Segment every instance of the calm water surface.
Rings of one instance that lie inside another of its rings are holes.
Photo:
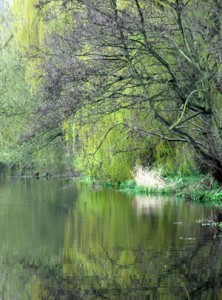
[[[175,199],[141,196],[131,196],[113,189],[90,188],[86,185],[67,180],[51,178],[47,180],[42,179],[2,177],[0,185],[0,299],[155,299],[222,299],[222,246],[220,232],[210,226],[204,226],[197,222],[215,214],[218,209],[183,202]]]

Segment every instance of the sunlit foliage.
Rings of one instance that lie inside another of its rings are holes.
[[[36,164],[41,156],[46,165],[45,153],[50,149],[51,162],[58,148],[64,153],[64,161],[85,174],[98,179],[118,181],[129,179],[133,168],[137,164],[161,168],[166,175],[177,172],[187,174],[192,173],[198,165],[201,171],[209,172],[220,181],[222,170],[221,148],[222,148],[220,108],[221,94],[221,62],[220,55],[221,43],[219,38],[221,31],[221,22],[219,16],[222,9],[218,2],[212,0],[205,6],[200,6],[198,1],[152,1],[134,0],[130,2],[122,0],[114,1],[62,1],[13,0],[9,6],[11,13],[7,20],[11,35],[5,36],[14,54],[23,64],[23,74],[18,81],[25,85],[32,113],[28,115],[26,103],[17,97],[17,107],[25,106],[27,123],[20,138],[22,145],[20,153],[23,157],[29,153],[30,158]],[[19,120],[14,119],[15,133],[20,128]],[[4,139],[8,142],[9,133]],[[8,53],[8,60],[13,60]]]

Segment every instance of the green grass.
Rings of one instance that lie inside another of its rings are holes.
[[[131,192],[137,194],[152,194],[152,195],[156,194],[169,195],[174,193],[177,191],[171,186],[162,188],[154,187],[150,187],[138,186],[134,180],[129,180],[131,181],[121,182],[119,186],[120,190],[126,191],[127,192]]]
[[[156,195],[154,194],[163,195],[175,195],[186,200],[188,200],[200,203],[207,203],[222,204],[222,190],[216,181],[214,181],[212,177],[208,175],[197,174],[192,176],[182,176],[166,177],[165,180],[168,184],[163,188],[157,188],[159,187],[151,188],[147,187],[137,186],[134,180],[127,181],[120,184],[119,188],[124,191],[133,193],[138,194],[143,194]]]
[[[130,180],[119,183],[111,182],[106,182],[91,180],[88,176],[77,180],[86,183],[90,185],[99,185],[102,187],[115,187],[122,191],[131,193],[135,194],[158,195],[165,195],[167,196],[174,195],[182,199],[199,203],[211,204],[215,204],[222,205],[222,189],[216,181],[209,175],[196,174],[191,176],[177,176],[165,177],[164,179],[168,184],[164,187],[160,188],[156,187],[150,187],[138,186],[135,180]]]

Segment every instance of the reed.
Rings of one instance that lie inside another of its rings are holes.
[[[159,170],[151,170],[147,168],[144,168],[140,166],[136,166],[134,169],[133,173],[133,177],[137,186],[139,186],[151,189],[163,189],[167,186],[167,182],[165,181],[161,175],[161,171]]]

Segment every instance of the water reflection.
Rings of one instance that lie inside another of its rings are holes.
[[[137,215],[141,215],[146,214],[144,215],[160,214],[164,211],[163,208],[164,207],[166,202],[169,201],[173,201],[173,199],[171,198],[165,198],[158,196],[152,196],[136,195],[133,201],[133,206],[135,210]]]
[[[220,234],[214,227],[202,227],[196,220],[203,219],[215,213],[216,209],[165,198],[141,196],[129,196],[112,189],[95,189],[91,190],[85,185],[51,178],[47,181],[42,179],[37,180],[29,179],[24,180],[6,179],[1,183],[0,206],[0,266],[1,270],[0,291],[0,299],[186,299],[222,299],[221,279],[222,269],[220,255],[222,246]]]

